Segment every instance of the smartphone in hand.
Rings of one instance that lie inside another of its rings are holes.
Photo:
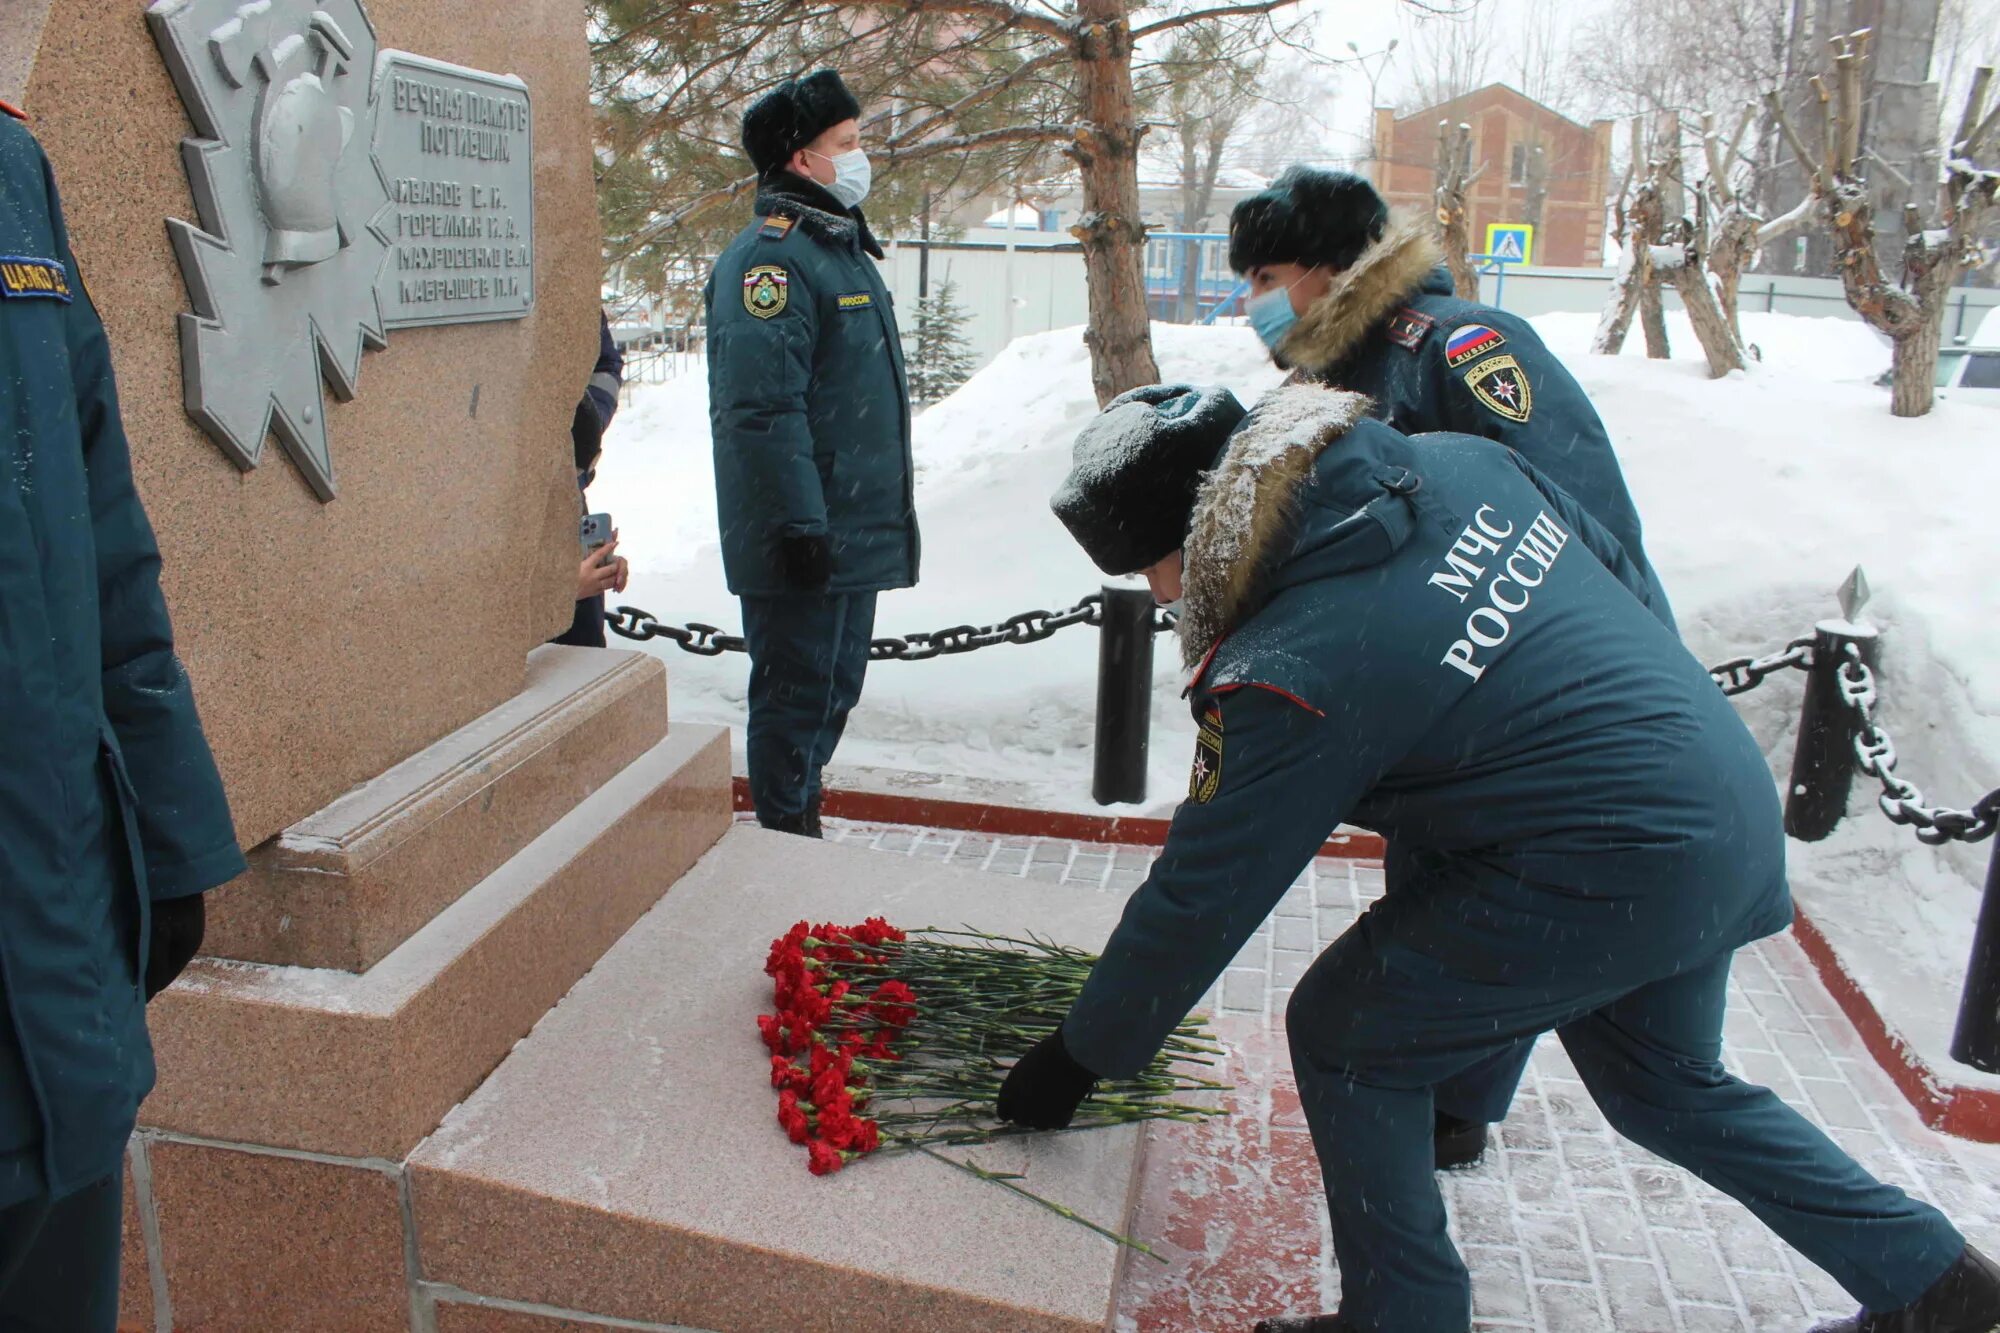
[[[608,543],[612,536],[612,527],[611,516],[607,513],[592,513],[584,516],[580,523],[580,537],[582,550],[586,554]]]

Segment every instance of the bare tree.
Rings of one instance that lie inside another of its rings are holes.
[[[1621,247],[1620,264],[1591,348],[1594,354],[1619,355],[1634,318],[1639,312],[1647,292],[1654,287],[1650,239],[1657,229],[1660,214],[1655,183],[1646,148],[1644,117],[1632,118],[1626,167],[1613,201],[1614,230]]]
[[[1476,303],[1480,298],[1478,276],[1470,261],[1471,244],[1468,199],[1487,164],[1474,165],[1471,127],[1463,122],[1456,125],[1440,121],[1435,169],[1434,199],[1441,247],[1453,278],[1455,296]]]
[[[1945,142],[1955,127],[1951,120],[1969,92],[1971,78],[1980,67],[2000,64],[2000,7],[1991,0],[1946,0],[1940,5],[1933,72],[1938,84],[1940,120],[1938,137]]]
[[[1400,105],[1405,113],[1443,105],[1487,84],[1499,47],[1492,8],[1478,5],[1443,11],[1415,7],[1408,16],[1405,66],[1408,81]]]
[[[1751,101],[1781,80],[1785,66],[1786,21],[1791,0],[1620,0],[1584,25],[1575,46],[1571,72],[1577,82],[1594,93],[1602,104],[1633,114],[1677,112],[1689,117],[1702,109]]]
[[[1884,274],[1875,247],[1875,222],[1862,145],[1862,62],[1870,32],[1863,30],[1835,40],[1832,82],[1815,77],[1812,87],[1823,110],[1826,152],[1816,159],[1787,115],[1780,92],[1767,93],[1767,104],[1800,163],[1809,165],[1819,219],[1831,235],[1849,304],[1870,324],[1891,338],[1893,351],[1893,414],[1907,417],[1924,415],[1933,407],[1935,367],[1950,290],[1974,259],[1978,236],[2000,202],[2000,168],[1981,169],[1977,159],[2000,130],[2000,99],[1986,106],[1994,80],[1993,66],[1983,66],[1974,73],[1957,127],[1946,142],[1943,184],[1935,204],[1940,227],[1925,228],[1924,213],[1914,201],[1905,208],[1906,243],[1901,282]]]
[[[1708,214],[1707,264],[1714,281],[1717,301],[1734,339],[1754,356],[1756,352],[1743,337],[1739,318],[1741,276],[1755,265],[1762,248],[1808,221],[1813,206],[1810,194],[1779,217],[1766,220],[1753,206],[1749,184],[1750,173],[1744,154],[1746,137],[1760,111],[1755,104],[1744,106],[1732,133],[1725,141],[1711,112],[1702,116],[1702,144],[1707,173],[1700,187],[1700,198]]]
[[[1714,378],[1744,366],[1742,345],[1709,282],[1706,270],[1713,242],[1707,199],[1699,195],[1691,212],[1682,185],[1681,133],[1678,116],[1670,113],[1656,118],[1649,151],[1640,118],[1632,123],[1631,159],[1617,202],[1624,252],[1620,270],[1592,351],[1617,354],[1636,310],[1646,331],[1649,358],[1664,359],[1670,354],[1661,289],[1670,285],[1679,294]]]
[[[1265,95],[1261,80],[1271,61],[1271,52],[1254,25],[1219,23],[1178,33],[1138,91],[1142,104],[1163,121],[1170,141],[1158,156],[1168,160],[1181,185],[1177,229],[1197,233],[1208,226],[1222,166]],[[1189,240],[1180,244],[1183,281],[1177,318],[1190,323],[1198,312],[1200,242]]]

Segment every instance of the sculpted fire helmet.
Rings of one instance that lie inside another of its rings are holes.
[[[314,10],[303,32],[275,31],[269,2],[245,4],[209,37],[216,65],[231,87],[242,89],[255,80],[262,82],[254,124],[254,172],[262,209],[269,228],[264,248],[265,282],[281,282],[286,266],[304,266],[331,258],[344,244],[335,195],[340,158],[354,135],[355,113],[332,92],[334,81],[348,74],[355,47],[325,10]]]

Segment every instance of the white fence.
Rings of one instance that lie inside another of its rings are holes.
[[[1019,247],[1011,252],[997,246],[933,243],[930,247],[930,281],[933,289],[947,277],[953,282],[958,303],[968,314],[967,336],[980,365],[988,363],[1013,337],[1086,323],[1088,308],[1083,260],[1077,248]],[[1510,269],[1503,278],[1481,276],[1482,300],[1525,318],[1555,312],[1597,312],[1603,308],[1614,275],[1607,269],[1534,268]],[[1743,279],[1740,309],[1857,320],[1837,280],[1752,274]],[[906,334],[915,330],[920,247],[911,243],[890,244],[885,271]],[[1989,309],[2000,308],[2000,288],[1957,288],[1945,321],[1944,338],[1973,337]],[[1670,289],[1666,294],[1668,309],[1680,309],[1678,297]]]
[[[968,316],[966,334],[972,351],[983,368],[1015,337],[1086,323],[1089,313],[1083,259],[1077,247],[1020,246],[1011,251],[992,244],[932,243],[928,273],[933,292],[944,280],[953,283],[956,301]],[[1481,277],[1481,300],[1523,317],[1559,312],[1597,312],[1603,308],[1613,276],[1610,270],[1529,267]],[[1837,280],[1753,274],[1744,277],[1740,309],[1857,320]],[[627,345],[627,383],[660,383],[703,366],[703,329],[667,329]],[[905,337],[914,335],[917,314],[921,247],[912,243],[891,243],[883,269]],[[1974,337],[1988,312],[2000,307],[2000,288],[1955,288],[1943,328],[1946,340]],[[1664,295],[1669,309],[1680,309],[1679,297],[1669,289]]]
[[[1016,336],[1086,323],[1089,314],[1084,265],[1079,249],[1018,246],[1011,251],[997,245],[931,244],[928,274],[932,292],[947,279],[953,284],[955,301],[968,315],[966,338],[981,367],[988,363]],[[914,334],[919,296],[920,246],[908,242],[889,245],[883,274],[894,296],[899,322],[906,335]]]

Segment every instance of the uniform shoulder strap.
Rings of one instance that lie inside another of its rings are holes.
[[[25,112],[4,100],[0,100],[0,113],[17,120],[26,121],[28,118]]]

